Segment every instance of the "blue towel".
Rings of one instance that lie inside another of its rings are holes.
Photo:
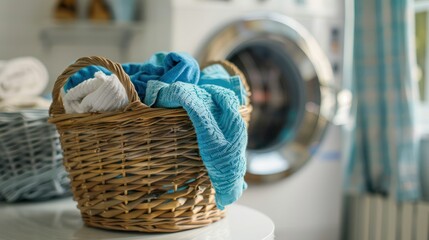
[[[183,107],[187,112],[194,126],[196,133],[202,159],[208,171],[209,176],[216,192],[216,203],[218,208],[221,209],[237,200],[247,186],[244,180],[244,176],[246,169],[245,153],[247,142],[247,133],[245,123],[238,110],[240,104],[234,92],[229,89],[211,84],[198,85],[181,82],[175,82],[170,84],[159,81],[148,81],[144,103],[150,106],[168,108],[172,108]]]
[[[231,77],[221,64],[214,64],[204,68],[201,72],[200,79],[198,83],[200,85],[208,84],[212,84],[224,87],[232,90],[236,95],[241,105],[246,105],[247,93],[245,89],[239,76],[237,75]]]
[[[129,76],[141,100],[145,97],[147,81],[152,80],[157,80],[168,83],[179,81],[197,84],[200,76],[199,66],[196,60],[191,56],[185,53],[180,53],[172,52],[168,53],[160,52],[155,54],[147,61],[143,63],[127,63],[122,65],[123,69]],[[96,72],[101,71],[107,74],[111,74],[111,72],[100,66],[89,66],[80,70],[70,77],[64,87],[65,92],[86,80],[93,77]]]

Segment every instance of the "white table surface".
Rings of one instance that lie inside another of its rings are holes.
[[[239,240],[243,239],[250,240],[267,240],[274,239],[274,225],[271,219],[259,212],[247,207],[235,204],[227,208],[226,218],[218,222],[202,228],[175,233],[161,234],[153,234],[129,232],[111,231],[88,227],[84,225],[79,212],[71,198],[32,203],[0,204],[0,240],[90,240],[94,239],[107,240],[174,240]]]

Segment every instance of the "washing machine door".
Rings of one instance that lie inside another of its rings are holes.
[[[259,14],[245,17],[228,24],[214,34],[199,51],[198,58],[201,64],[211,60],[227,59],[237,65],[243,72],[250,86],[253,109],[249,126],[249,131],[247,175],[248,180],[268,181],[286,177],[297,171],[309,160],[323,140],[323,134],[335,112],[336,106],[336,101],[332,70],[328,60],[315,40],[299,23],[285,16],[277,14]]]

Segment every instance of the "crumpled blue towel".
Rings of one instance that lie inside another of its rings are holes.
[[[238,109],[240,104],[234,92],[227,88],[210,84],[198,85],[181,82],[175,82],[170,84],[159,81],[148,81],[144,103],[149,106],[168,108],[174,108],[183,107],[187,112],[194,126],[196,133],[202,159],[206,167],[213,186],[216,192],[216,204],[219,209],[224,209],[225,206],[234,202],[242,195],[243,190],[247,188],[244,178],[246,167],[245,153],[247,142],[247,132],[245,123],[240,114]]]
[[[197,84],[200,76],[199,66],[196,60],[191,56],[185,53],[169,52],[171,53],[160,52],[155,54],[147,61],[143,63],[130,63],[122,64],[123,69],[130,77],[141,100],[145,97],[147,81],[152,80],[157,80],[168,83],[179,81]],[[101,71],[110,76],[111,72],[103,67],[99,66],[89,66],[80,70],[71,76],[64,87],[65,92],[76,86],[82,82],[93,77],[96,72]]]
[[[238,75],[230,76],[223,66],[219,64],[214,64],[204,68],[201,72],[200,76],[200,80],[198,82],[199,85],[212,84],[224,87],[230,89],[235,93],[238,98],[240,105],[246,105],[247,93],[239,76]]]

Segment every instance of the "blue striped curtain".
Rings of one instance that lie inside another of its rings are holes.
[[[405,0],[355,0],[353,75],[354,96],[357,103],[355,129],[353,135],[353,142],[349,161],[346,163],[345,176],[345,191],[378,193],[388,196],[400,201],[409,200],[417,200],[420,196],[420,190],[415,122],[416,85],[410,70],[415,61],[413,57],[415,53],[414,44],[410,29],[414,28],[412,2]]]

